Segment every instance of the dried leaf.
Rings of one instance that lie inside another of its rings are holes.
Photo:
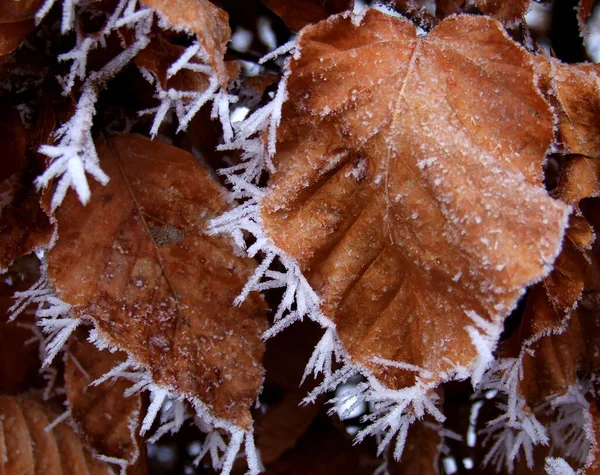
[[[600,158],[600,123],[598,119],[600,112],[600,66],[592,64],[565,64],[555,59],[539,55],[536,59],[536,71],[539,77],[539,84],[558,116],[558,135],[559,145],[568,153],[584,155],[593,158]]]
[[[100,332],[110,345],[125,351],[152,373],[154,382],[207,405],[214,416],[230,421],[245,429],[251,428],[250,406],[256,398],[261,384],[263,345],[259,337],[265,326],[264,303],[257,297],[238,308],[231,304],[253,270],[253,262],[232,255],[230,243],[203,234],[206,220],[224,211],[228,205],[220,188],[190,154],[169,145],[134,135],[123,135],[97,143],[101,166],[112,179],[106,187],[94,185],[95,199],[86,207],[80,205],[74,193],[69,194],[57,214],[59,239],[48,254],[49,278],[59,296],[70,305],[75,316],[91,316]]]
[[[270,475],[284,474],[289,475],[298,475],[310,473],[316,475],[344,475],[350,473],[358,475],[372,474],[380,462],[360,445],[353,445],[350,437],[345,431],[343,425],[330,418],[322,416],[315,419],[306,433],[294,447],[284,453],[278,460],[266,467],[265,474]]]
[[[52,474],[79,475],[83,474],[96,475],[112,473],[112,466],[93,459],[87,449],[83,446],[67,423],[61,422],[50,430],[44,430],[59,416],[49,404],[40,402],[33,396],[24,395],[15,397],[0,396],[1,431],[3,435],[4,456],[0,460],[0,473],[15,474]]]
[[[196,34],[207,56],[208,61],[215,71],[222,86],[226,88],[229,78],[224,61],[226,46],[230,39],[231,33],[228,23],[228,14],[206,0],[142,0],[145,4],[155,9],[168,24],[168,29]]]
[[[256,442],[261,454],[262,463],[267,465],[275,461],[287,450],[294,446],[305,433],[325,402],[323,398],[318,399],[315,403],[307,405],[300,404],[306,395],[307,382],[299,387],[306,363],[319,340],[322,332],[318,326],[310,321],[300,325],[296,325],[267,341],[264,363],[266,377],[261,397],[264,402],[265,412],[256,416]],[[291,347],[295,348],[293,352],[288,351]]]
[[[580,306],[584,291],[588,293],[595,285],[595,261],[591,247],[595,237],[593,229],[579,210],[581,200],[600,195],[600,161],[580,156],[568,157],[562,169],[559,184],[552,194],[575,208],[576,213],[571,216],[561,252],[550,275],[532,289],[518,330],[505,345],[514,357],[522,352],[523,364],[523,375],[520,381],[519,390],[531,408],[538,407],[555,394],[566,394],[570,386],[576,384],[584,357],[581,312],[586,310]],[[596,347],[600,342],[594,343],[593,339],[597,333],[594,329],[594,317],[585,317],[585,325],[592,325],[586,332],[592,339],[589,343],[590,348]],[[524,346],[534,352],[523,351]]]
[[[34,17],[36,12],[41,4],[43,0],[6,0],[0,6],[0,57],[11,53],[16,49],[35,27]]]
[[[0,111],[0,144],[5,152],[2,171],[0,177],[0,272],[5,272],[16,258],[29,253],[33,250],[48,245],[53,229],[47,216],[40,207],[38,196],[34,189],[33,182],[37,168],[35,164],[25,156],[28,138],[17,112],[5,108]]]
[[[485,15],[489,15],[494,18],[510,26],[512,26],[523,22],[525,15],[529,9],[531,4],[531,0],[513,0],[509,2],[498,0],[471,0],[469,3],[476,7],[479,11]]]
[[[335,325],[350,356],[393,388],[407,385],[406,372],[374,363],[373,356],[412,364],[430,372],[431,380],[439,380],[461,367],[473,371],[486,363],[481,360],[465,328],[475,322],[488,327],[474,343],[493,347],[505,315],[510,312],[524,288],[546,274],[560,247],[567,214],[566,206],[549,198],[543,188],[541,164],[552,137],[552,120],[548,106],[536,90],[530,57],[507,37],[500,23],[485,17],[452,17],[445,20],[426,37],[417,37],[413,24],[369,10],[358,27],[350,17],[339,16],[302,31],[298,40],[299,53],[292,63],[274,163],[277,169],[262,204],[262,220],[269,238],[297,262],[321,300],[321,310]]]
[[[102,455],[123,460],[129,466],[145,467],[144,455],[140,456],[144,449],[144,443],[138,434],[143,410],[142,396],[139,392],[125,398],[124,394],[130,385],[126,380],[106,381],[97,386],[90,384],[127,359],[125,354],[120,352],[112,353],[106,350],[100,351],[91,343],[85,341],[85,335],[80,333],[76,338],[71,338],[65,358],[65,387],[67,400],[73,421],[82,437],[93,450]],[[132,467],[127,473],[139,473]]]
[[[8,322],[10,314],[10,308],[15,302],[12,295],[18,291],[24,291],[28,289],[39,279],[39,262],[36,257],[28,256],[18,259],[0,281],[0,394],[17,394],[34,387],[39,387],[39,372],[40,362],[36,335],[31,328],[35,328],[34,309],[26,310],[18,321]]]
[[[439,472],[440,447],[442,443],[442,439],[439,432],[439,427],[434,426],[430,421],[418,421],[409,427],[406,443],[406,447],[399,462],[395,462],[389,453],[388,456],[388,472],[392,475],[416,474],[425,475],[437,475]]]
[[[298,0],[291,2],[284,0],[262,0],[262,3],[278,15],[286,24],[291,29],[297,31],[310,24],[317,23],[334,14],[349,10],[352,11],[354,4],[354,0]]]

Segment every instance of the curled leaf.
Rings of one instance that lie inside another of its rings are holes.
[[[584,155],[593,158],[600,158],[600,125],[598,118],[600,111],[600,66],[593,64],[566,64],[554,59],[543,56],[538,56],[535,61],[540,86],[558,116],[558,140],[561,147],[568,153]]]

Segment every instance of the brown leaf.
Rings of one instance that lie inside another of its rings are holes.
[[[18,259],[0,281],[0,394],[17,394],[34,387],[39,387],[41,383],[39,373],[40,361],[36,336],[32,329],[35,325],[34,309],[29,309],[24,312],[17,321],[9,322],[10,308],[15,302],[13,296],[14,292],[27,290],[39,279],[39,261],[34,256],[29,256]]]
[[[156,10],[169,24],[169,29],[196,34],[209,59],[209,63],[214,69],[222,86],[226,87],[229,80],[229,76],[224,61],[226,46],[230,39],[231,33],[228,23],[228,14],[211,3],[207,0],[144,0],[145,4]]]
[[[536,71],[539,77],[539,84],[558,116],[558,137],[559,145],[568,153],[584,155],[593,158],[600,158],[600,122],[598,118],[600,114],[600,66],[593,64],[565,64],[555,59],[539,55],[536,59]]]
[[[583,367],[587,358],[592,365],[595,358],[591,349],[600,345],[600,339],[596,342],[595,318],[588,316],[582,317],[586,311],[582,299],[596,287],[600,289],[597,275],[600,271],[592,247],[595,238],[593,229],[579,209],[580,201],[600,194],[600,161],[580,156],[573,156],[565,159],[557,188],[552,192],[555,196],[574,207],[577,212],[570,217],[570,223],[564,238],[563,247],[555,263],[553,271],[541,282],[532,288],[518,331],[506,342],[504,351],[515,356],[522,352],[523,364],[523,377],[518,388],[531,408],[535,408],[545,402],[548,397],[558,394],[565,394],[578,379],[578,373]],[[585,352],[585,334],[592,339],[587,343],[591,351]],[[523,352],[523,346],[535,352]],[[588,326],[587,330],[582,330],[582,325]]]
[[[351,437],[346,433],[342,424],[330,417],[321,416],[315,419],[306,433],[294,447],[284,453],[278,460],[266,467],[265,474],[270,475],[284,474],[289,475],[303,475],[309,473],[313,475],[345,475],[350,473],[358,475],[372,474],[381,462],[365,450],[362,445],[353,445]]]
[[[428,475],[438,475],[439,469],[440,446],[442,442],[439,429],[428,421],[421,420],[416,422],[410,426],[406,441],[406,447],[399,462],[394,461],[389,452],[388,457],[388,472],[391,475],[409,475],[413,474]]]
[[[261,383],[263,346],[260,336],[266,324],[264,303],[258,296],[237,308],[231,304],[254,269],[254,262],[234,256],[229,242],[203,234],[206,221],[229,207],[222,190],[190,154],[167,144],[134,135],[123,135],[99,142],[97,148],[102,168],[112,179],[107,186],[93,185],[94,200],[86,207],[81,206],[74,194],[69,194],[57,213],[59,240],[48,254],[49,278],[59,296],[72,305],[75,316],[91,316],[101,333],[111,345],[125,351],[152,374],[155,383],[207,404],[214,416],[231,421],[247,430],[251,425],[250,406],[256,399]]]
[[[525,15],[529,9],[531,4],[531,0],[512,0],[508,2],[501,0],[471,0],[471,4],[477,8],[482,14],[490,16],[510,26],[523,22]]]
[[[61,422],[49,431],[45,430],[59,415],[48,403],[43,403],[28,394],[14,397],[0,396],[0,431],[3,436],[4,457],[0,458],[0,473],[42,475],[50,474],[81,475],[112,474],[112,466],[93,459],[87,449],[81,443],[72,429],[65,422]]]
[[[334,14],[353,9],[354,4],[354,0],[297,0],[293,2],[282,0],[262,0],[263,4],[277,14],[286,24],[292,30],[298,31],[307,25],[319,22]]]
[[[407,384],[405,372],[379,366],[371,360],[375,356],[416,365],[431,372],[434,381],[458,366],[474,369],[477,353],[464,327],[474,324],[469,315],[477,314],[500,330],[505,315],[511,311],[523,289],[547,272],[559,248],[567,215],[566,206],[549,198],[543,188],[541,164],[552,137],[552,118],[547,104],[536,90],[530,57],[506,37],[502,25],[486,17],[448,17],[426,37],[417,37],[413,24],[370,10],[358,27],[342,15],[301,31],[298,40],[299,56],[292,63],[274,163],[278,171],[273,176],[260,213],[269,238],[297,262],[321,300],[321,311],[337,325],[337,330],[350,356],[393,388]]]
[[[36,12],[41,4],[43,0],[5,0],[0,6],[0,57],[11,53],[16,49],[35,27],[34,17]]]
[[[33,181],[37,169],[34,163],[26,157],[26,150],[28,138],[17,112],[4,107],[0,112],[0,144],[4,151],[3,166],[0,177],[0,272],[5,272],[16,258],[29,253],[33,250],[47,245],[50,240],[53,229],[47,216],[40,207],[39,198],[33,186]]]
[[[100,351],[85,339],[85,333],[81,332],[70,340],[65,359],[65,388],[68,405],[72,418],[83,438],[94,451],[102,455],[124,460],[131,467],[128,473],[137,473],[134,466],[145,467],[144,441],[138,435],[143,409],[142,395],[138,393],[125,398],[124,394],[130,385],[126,380],[106,381],[96,386],[91,386],[92,382],[101,377],[113,368],[127,359],[125,354],[121,352]]]

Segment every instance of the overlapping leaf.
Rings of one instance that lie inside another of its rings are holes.
[[[500,24],[486,17],[457,17],[446,19],[426,37],[417,37],[413,24],[369,10],[359,24],[350,17],[338,16],[302,31],[291,70],[274,163],[277,169],[262,205],[262,221],[269,237],[298,263],[321,300],[321,312],[337,324],[337,330],[350,356],[392,387],[407,385],[406,372],[374,363],[375,357],[417,365],[434,381],[464,367],[474,372],[479,354],[465,328],[473,324],[485,327],[475,344],[492,349],[504,318],[526,287],[547,273],[560,247],[567,214],[566,206],[550,198],[542,187],[542,161],[552,138],[552,117],[547,104],[537,91],[530,57],[506,36]]]
[[[168,23],[168,29],[176,29],[196,34],[204,49],[208,62],[214,69],[222,85],[226,86],[229,79],[223,58],[231,33],[228,23],[228,16],[226,12],[220,9],[207,0],[144,0],[145,4],[156,10]]]
[[[5,152],[0,180],[0,272],[6,271],[15,258],[26,254],[37,248],[47,245],[51,237],[52,229],[48,218],[41,208],[32,183],[37,167],[35,163],[26,156],[27,143],[31,136],[26,133],[17,112],[5,107],[0,111],[0,142]]]
[[[84,339],[85,332],[81,332],[69,342],[68,350],[66,354],[64,375],[66,396],[71,417],[83,440],[98,454],[120,460],[130,468],[128,474],[144,473],[145,461],[144,442],[138,434],[144,409],[143,399],[140,393],[124,396],[130,384],[127,380],[106,381],[98,385],[91,385],[116,366],[126,360],[126,354],[117,352],[112,353],[107,350],[100,351]]]
[[[354,0],[299,0],[292,2],[284,0],[262,0],[263,4],[275,12],[286,24],[292,30],[299,30],[305,26],[310,24],[317,23],[331,15],[352,9],[354,4]]]
[[[48,255],[49,278],[58,295],[71,305],[75,317],[91,317],[108,343],[125,351],[150,372],[155,383],[206,404],[215,417],[228,420],[245,429],[251,426],[250,406],[256,398],[261,384],[263,345],[259,337],[265,326],[264,303],[257,296],[240,307],[232,307],[231,303],[253,270],[252,262],[235,256],[229,243],[203,234],[206,220],[228,208],[223,192],[191,155],[172,146],[133,135],[123,135],[97,143],[101,164],[112,180],[106,187],[95,186],[96,199],[86,207],[79,204],[74,194],[69,194],[57,214],[59,239]]]
[[[2,456],[0,458],[0,472],[8,474],[39,475],[82,475],[108,475],[113,473],[113,466],[95,459],[68,424],[63,421],[50,430],[45,430],[59,415],[50,404],[41,402],[34,396],[25,395],[13,397],[0,396],[0,432]]]

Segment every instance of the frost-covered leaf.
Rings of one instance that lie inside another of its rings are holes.
[[[208,62],[216,73],[221,85],[226,88],[229,78],[224,61],[224,55],[226,47],[231,35],[227,13],[217,7],[207,0],[142,0],[145,4],[155,9],[166,22],[163,27],[192,34],[196,34]]]
[[[600,158],[600,92],[600,65],[583,63],[579,64],[566,64],[554,59],[544,56],[538,56],[536,60],[536,71],[539,76],[539,84],[558,116],[558,141],[563,150],[569,153],[583,155],[594,158]]]
[[[577,383],[577,375],[582,356],[582,343],[575,341],[580,337],[572,336],[577,333],[578,321],[568,323],[572,319],[578,320],[582,310],[581,301],[584,291],[594,286],[595,265],[593,245],[595,238],[594,231],[579,209],[580,200],[600,195],[600,161],[580,156],[573,156],[565,159],[557,188],[553,191],[553,195],[574,207],[576,211],[570,218],[569,226],[565,234],[563,246],[552,272],[531,290],[519,328],[504,345],[503,355],[512,352],[512,356],[521,358],[523,367],[518,389],[530,407],[534,408],[544,403],[548,397],[558,394],[565,394],[569,387]],[[566,329],[567,335],[561,335]]]
[[[418,37],[413,24],[370,9],[363,17],[339,16],[301,31],[291,69],[274,160],[276,169],[261,205],[262,222],[269,238],[296,262],[319,297],[321,314],[335,323],[340,338],[352,361],[367,369],[388,387],[401,388],[412,383],[416,371],[422,381],[439,382],[455,374],[479,376],[489,363],[505,316],[511,311],[525,287],[547,274],[559,250],[567,217],[567,206],[550,198],[542,187],[542,161],[552,138],[552,117],[547,104],[537,91],[530,57],[506,36],[501,24],[486,17],[448,17],[426,37]]]
[[[27,134],[16,111],[4,108],[0,112],[0,145],[4,153],[2,168],[0,175],[0,272],[5,272],[15,258],[47,245],[52,233],[52,227],[47,216],[40,206],[39,199],[32,182],[36,175],[38,167],[34,160],[27,156],[26,151],[31,136]]]
[[[81,330],[69,342],[68,349],[65,355],[65,367],[64,374],[66,395],[70,416],[82,438],[97,454],[121,461],[122,467],[129,467],[128,474],[143,473],[141,469],[146,465],[144,444],[139,434],[139,427],[141,423],[144,408],[142,396],[139,392],[126,397],[125,394],[131,383],[125,380],[105,381],[98,385],[91,384],[116,366],[127,360],[126,354],[119,352],[112,353],[106,350],[99,351],[93,344],[86,341],[85,331]]]
[[[586,37],[589,33],[587,25],[587,21],[589,17],[592,13],[595,2],[595,0],[579,0],[577,8],[577,18],[580,34]]]
[[[42,402],[36,397],[31,395],[13,396],[0,396],[0,433],[2,437],[2,457],[0,457],[0,472],[8,474],[37,475],[45,474],[52,475],[79,475],[83,474],[96,475],[108,475],[113,473],[113,466],[95,459],[70,426],[64,421],[49,427],[60,415],[49,403]]]
[[[151,373],[153,384],[207,405],[212,416],[224,419],[244,429],[251,428],[250,407],[256,398],[261,384],[263,344],[260,335],[265,326],[264,303],[257,297],[237,308],[231,304],[254,267],[252,261],[236,257],[230,244],[222,239],[203,234],[206,220],[229,208],[223,191],[191,155],[172,146],[135,135],[123,135],[97,143],[102,167],[112,179],[106,187],[96,186],[97,198],[85,208],[78,203],[74,193],[69,194],[57,215],[59,239],[48,255],[48,273],[50,281],[61,299],[72,305],[71,311],[75,317],[89,317],[95,322],[102,341],[125,351],[139,364]]]
[[[296,0],[292,2],[284,0],[262,0],[262,3],[278,15],[286,24],[291,29],[297,31],[310,24],[317,23],[331,15],[345,11],[352,10],[354,4],[354,0]]]

